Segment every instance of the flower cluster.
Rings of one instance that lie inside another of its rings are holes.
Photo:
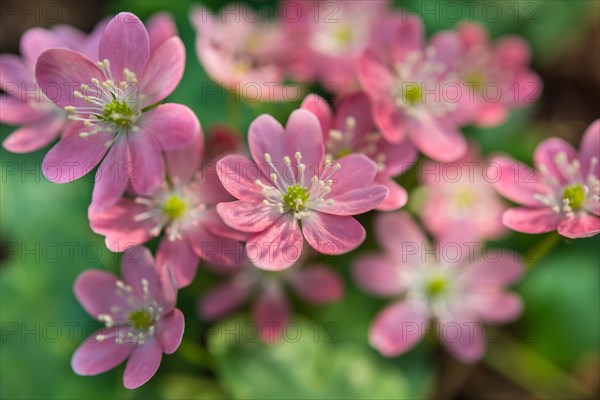
[[[269,114],[257,116],[247,130],[247,152],[239,134],[228,126],[212,126],[205,134],[194,112],[185,105],[163,102],[182,81],[186,50],[169,15],[157,14],[144,25],[134,14],[123,12],[100,24],[89,36],[68,27],[29,30],[21,39],[21,57],[1,54],[2,122],[21,126],[2,143],[9,152],[36,151],[58,139],[43,160],[42,170],[49,182],[68,183],[96,170],[88,217],[92,231],[105,237],[107,249],[122,254],[122,280],[103,270],[87,270],[75,281],[75,296],[90,315],[106,325],[80,345],[72,359],[73,370],[80,375],[99,374],[127,360],[123,385],[135,389],[156,373],[163,354],[174,353],[183,338],[184,316],[175,306],[177,289],[191,290],[199,264],[228,279],[200,295],[197,312],[204,321],[215,321],[250,301],[253,317],[265,343],[275,342],[292,314],[286,288],[310,305],[336,302],[345,294],[342,276],[323,261],[308,262],[309,255],[337,256],[358,250],[370,232],[363,213],[375,214],[375,237],[384,251],[357,255],[352,265],[356,285],[368,292],[396,299],[374,319],[369,335],[371,345],[385,356],[399,356],[415,345],[435,320],[444,346],[459,359],[471,363],[484,353],[483,322],[505,323],[517,318],[523,306],[519,297],[505,289],[519,279],[524,270],[513,254],[490,261],[464,251],[464,244],[498,239],[510,229],[530,233],[557,232],[572,239],[600,233],[600,120],[593,123],[585,133],[579,152],[560,139],[546,139],[535,152],[536,170],[502,156],[487,162],[475,143],[469,144],[460,130],[466,125],[491,126],[504,122],[511,108],[522,107],[539,97],[542,82],[529,68],[530,56],[527,44],[517,36],[490,41],[483,27],[470,22],[426,38],[420,18],[393,9],[387,0],[336,2],[340,13],[334,22],[318,18],[300,1],[298,17],[262,22],[254,10],[237,6],[235,15],[224,10],[218,17],[199,7],[190,12],[197,34],[196,52],[207,74],[226,89],[240,91],[248,83],[279,88],[261,100],[285,101],[287,89],[295,82],[305,86],[319,83],[326,95],[307,94],[283,124]],[[449,260],[446,253],[434,250],[413,218],[400,210],[411,198],[421,202],[414,209],[439,247],[453,243],[460,254]],[[449,182],[434,173],[439,166],[454,168],[463,177]],[[483,180],[484,162],[497,166],[496,180]],[[422,183],[403,179],[409,170],[425,171]],[[156,262],[144,244],[157,237]],[[458,325],[458,338],[449,339],[443,326]],[[524,206],[509,209],[496,192]],[[489,87],[498,92],[490,99]]]

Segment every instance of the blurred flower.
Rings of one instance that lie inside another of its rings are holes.
[[[527,67],[530,62],[530,51],[527,42],[518,36],[506,36],[501,38],[494,44],[490,43],[487,32],[483,26],[475,23],[462,23],[457,30],[465,49],[457,68],[462,79],[472,88],[475,95],[474,101],[478,104],[474,119],[478,125],[488,127],[500,124],[507,118],[509,109],[513,107],[523,107],[537,100],[541,92],[542,86],[541,79]]]
[[[364,89],[371,99],[374,119],[384,138],[393,143],[400,143],[407,135],[421,152],[437,161],[448,162],[455,161],[464,155],[467,149],[467,143],[457,126],[468,120],[473,106],[465,94],[466,90],[454,74],[454,68],[462,53],[462,46],[457,32],[441,32],[433,36],[428,45],[424,45],[424,36],[422,22],[416,17],[408,15],[394,35],[394,41],[387,52],[383,53],[378,48],[370,47],[365,51],[360,60],[359,75]]]
[[[323,137],[318,119],[311,113],[305,110],[296,110],[291,115],[285,128],[269,115],[261,115],[249,127],[249,146],[254,162],[241,155],[230,155],[217,162],[217,172],[225,188],[240,201],[218,204],[217,210],[225,223],[238,230],[252,233],[246,244],[246,250],[258,267],[271,270],[280,270],[290,266],[299,259],[304,241],[303,236],[314,249],[321,253],[335,255],[348,252],[359,246],[365,238],[365,229],[351,216],[367,212],[376,207],[386,198],[388,191],[384,186],[372,185],[378,169],[376,163],[361,154],[352,154],[333,162],[325,159]]]
[[[423,197],[423,203],[419,206],[422,219],[427,229],[439,239],[449,237],[454,240],[467,241],[495,240],[502,236],[506,230],[502,222],[502,214],[506,207],[496,192],[487,176],[487,165],[485,160],[479,157],[478,150],[475,145],[471,145],[467,154],[455,163],[444,164],[433,162],[426,162],[421,165],[420,175],[426,184],[418,189]]]
[[[376,221],[376,229],[380,242],[385,251],[384,255],[375,254],[359,256],[353,270],[356,283],[365,290],[378,296],[401,298],[385,308],[377,315],[370,328],[369,339],[372,346],[385,356],[395,356],[405,353],[424,337],[431,319],[435,318],[438,334],[443,344],[455,357],[466,362],[478,360],[483,355],[485,348],[482,322],[504,323],[516,319],[522,310],[522,301],[517,295],[505,292],[504,287],[513,283],[519,279],[523,271],[522,264],[516,261],[516,255],[504,251],[490,260],[485,257],[475,259],[462,243],[439,243],[434,253],[424,235],[407,213],[379,214]]]
[[[131,13],[120,13],[109,22],[102,34],[99,47],[100,62],[95,63],[84,55],[68,49],[51,49],[41,54],[36,65],[36,77],[46,96],[62,107],[76,123],[71,125],[69,131],[46,155],[43,165],[43,172],[50,181],[58,183],[70,182],[84,175],[100,163],[96,176],[92,205],[98,209],[105,209],[115,204],[130,182],[135,192],[145,194],[156,190],[164,178],[164,166],[161,151],[182,148],[191,142],[200,129],[197,118],[186,106],[175,104],[157,104],[173,91],[181,79],[185,62],[185,51],[181,40],[176,37],[169,38],[151,54],[147,30],[139,19]]]
[[[202,296],[198,305],[198,311],[201,318],[208,321],[215,321],[238,309],[248,302],[252,302],[252,315],[262,341],[266,343],[272,343],[279,340],[289,321],[291,312],[288,297],[285,292],[288,287],[300,298],[310,304],[325,304],[338,301],[343,296],[344,286],[341,276],[326,265],[318,264],[307,265],[301,261],[284,271],[274,272],[261,271],[251,264],[247,263],[234,269],[228,268],[217,268],[214,272],[227,273],[228,281],[217,285]]]
[[[240,133],[226,125],[216,124],[209,127],[207,134],[208,145],[206,146],[205,153],[206,151],[205,159],[210,160],[214,160],[230,153],[247,153],[247,150],[242,142]]]
[[[417,156],[415,148],[407,139],[397,144],[392,144],[383,139],[372,119],[370,103],[368,98],[363,92],[358,92],[344,98],[340,103],[334,116],[330,107],[324,99],[316,95],[308,95],[302,104],[302,108],[311,111],[319,120],[324,138],[327,159],[335,160],[353,153],[363,153],[377,163],[378,172],[375,178],[375,182],[387,187],[389,191],[387,198],[376,209],[381,210],[392,210],[400,208],[406,204],[408,197],[406,191],[391,178],[399,175],[408,169],[414,162]]]
[[[390,41],[401,18],[399,14],[395,16],[389,0],[366,0],[315,2],[299,2],[291,0],[282,3],[281,12],[289,40],[295,44],[290,70],[293,77],[301,82],[317,80],[336,95],[344,95],[359,89],[358,74],[358,61],[362,52],[368,45],[381,46]]]
[[[93,269],[85,271],[78,277],[74,289],[76,297],[88,313],[93,317],[104,323],[106,327],[89,336],[74,353],[71,363],[74,371],[80,375],[96,375],[111,369],[128,359],[123,378],[125,387],[129,389],[137,388],[145,383],[156,373],[161,361],[162,353],[171,354],[179,347],[184,332],[184,316],[175,306],[177,290],[166,267],[157,268],[150,252],[145,247],[135,247],[127,251],[123,257],[121,270],[123,279],[119,280],[113,274],[106,271]]]
[[[247,97],[264,101],[285,101],[288,86],[284,84],[284,64],[290,57],[294,50],[289,44],[279,24],[261,21],[261,16],[247,6],[241,4],[225,5],[220,15],[216,17],[203,7],[196,7],[191,14],[192,23],[198,32],[196,47],[197,54],[202,65],[210,77],[230,90]]]
[[[599,164],[600,154],[600,120],[596,120],[588,127],[581,141],[579,152],[575,151],[571,145],[558,138],[550,138],[539,144],[534,153],[534,159],[538,169],[534,171],[520,162],[499,156],[494,159],[499,171],[498,179],[494,184],[497,191],[507,198],[523,206],[506,210],[503,216],[503,223],[512,230],[528,233],[543,233],[555,230],[561,235],[570,238],[578,238],[594,236],[600,232],[600,168]]]
[[[131,246],[141,244],[159,235],[164,228],[165,234],[160,243],[157,253],[158,264],[170,265],[179,288],[189,285],[195,276],[199,258],[215,264],[236,265],[242,261],[242,246],[234,238],[245,238],[223,223],[215,208],[217,203],[233,199],[221,184],[214,169],[214,164],[202,164],[204,145],[203,137],[200,133],[191,146],[184,149],[166,152],[168,179],[151,195],[139,196],[134,199],[122,198],[111,208],[99,212],[90,207],[89,212],[90,225],[93,231],[106,237],[106,245],[111,251],[121,252]]]

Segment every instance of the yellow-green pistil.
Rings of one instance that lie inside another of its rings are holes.
[[[583,204],[585,200],[585,192],[583,186],[580,184],[575,184],[564,188],[563,195],[563,199],[569,200],[569,205],[572,210],[576,211],[580,209]]]
[[[176,219],[184,215],[186,207],[185,203],[178,195],[173,195],[164,202],[163,207],[163,212],[172,219]]]
[[[292,210],[297,211],[303,211],[305,204],[309,198],[309,194],[305,188],[299,185],[295,185],[288,188],[287,193],[283,196],[283,200],[288,207]]]
[[[135,329],[139,330],[142,329],[148,329],[152,325],[153,321],[152,317],[148,311],[144,309],[140,309],[134,311],[129,314],[128,319]]]
[[[124,126],[128,125],[131,121],[131,118],[133,114],[130,108],[124,100],[120,101],[114,100],[102,106],[103,114],[98,118],[106,122],[111,122],[117,125]]]
[[[431,297],[437,297],[445,291],[447,287],[447,280],[443,277],[437,276],[428,280],[426,287],[427,294]]]
[[[422,101],[422,92],[419,84],[407,84],[403,93],[403,97],[405,101],[411,105],[414,105]]]

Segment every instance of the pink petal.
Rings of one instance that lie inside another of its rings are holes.
[[[332,127],[333,117],[331,108],[325,99],[317,95],[310,94],[302,101],[301,108],[311,112],[318,118],[322,131],[325,135]]]
[[[31,89],[35,89],[36,87],[34,78],[31,74],[31,66],[26,66],[21,58],[12,54],[0,54],[0,89],[10,95],[24,102],[28,97],[25,89],[23,85]]]
[[[499,103],[483,103],[480,108],[476,116],[476,122],[478,126],[488,128],[497,126],[504,122],[507,119],[509,110],[506,105],[498,102]]]
[[[530,58],[531,58],[529,45],[523,38],[516,36],[505,36],[496,42],[496,56],[506,65],[521,67],[530,63]]]
[[[96,375],[111,369],[123,362],[131,353],[135,348],[135,344],[131,343],[116,343],[115,336],[119,330],[124,328],[114,327],[112,328],[102,329],[89,336],[76,350],[71,360],[71,366],[74,372],[79,375]],[[98,335],[104,336],[104,340],[98,340]]]
[[[263,231],[252,235],[248,240],[246,244],[246,251],[248,259],[260,269],[279,271],[287,268],[296,262],[300,257],[303,244],[303,239],[297,222],[291,215],[282,215],[278,220],[269,227]]]
[[[566,183],[569,181],[569,177],[563,174],[557,164],[556,158],[560,153],[564,153],[567,157],[568,162],[578,158],[578,155],[571,145],[567,143],[563,140],[558,138],[552,138],[545,140],[536,147],[534,155],[534,159],[537,166],[545,165],[551,175],[559,179],[560,183]]]
[[[130,356],[125,368],[123,379],[124,386],[128,389],[134,389],[139,387],[144,384],[154,376],[158,369],[162,358],[162,350],[159,341],[153,337],[149,337],[143,344],[137,346]]]
[[[68,105],[86,107],[90,105],[83,100],[74,97],[73,92],[80,90],[80,84],[90,84],[92,79],[95,78],[102,82],[106,79],[93,61],[79,53],[68,49],[50,49],[41,54],[37,61],[35,75],[42,91],[48,98],[62,108]],[[93,94],[91,90],[89,94]]]
[[[386,186],[378,185],[373,185],[366,188],[355,189],[335,196],[329,196],[329,200],[333,200],[333,204],[319,204],[313,208],[325,213],[336,215],[358,215],[372,210],[381,204],[387,197],[389,192]]]
[[[228,155],[217,162],[216,169],[221,182],[225,188],[230,194],[238,199],[253,202],[261,202],[264,198],[261,187],[255,183],[257,179],[266,184],[270,181],[262,174],[259,164],[251,161],[241,155]]]
[[[597,119],[587,128],[581,140],[580,149],[580,160],[582,164],[582,174],[592,174],[599,178],[600,174],[600,119]],[[597,160],[595,170],[589,171],[591,160],[594,156]]]
[[[241,244],[235,240],[217,236],[213,234],[203,226],[197,226],[190,229],[187,235],[188,241],[197,255],[204,260],[212,264],[231,267],[240,264],[243,259],[243,248]]]
[[[248,299],[249,292],[246,287],[236,284],[235,281],[221,284],[210,289],[200,300],[198,309],[201,318],[207,321],[215,321],[234,311],[242,306]]]
[[[414,305],[406,301],[401,301],[388,306],[379,313],[375,318],[369,330],[369,341],[372,346],[383,355],[389,357],[397,356],[406,352],[416,345],[423,337],[428,321],[428,316],[425,312]]]
[[[419,265],[421,262],[421,255],[423,247],[429,246],[428,241],[422,231],[407,213],[401,212],[399,213],[382,213],[377,216],[375,222],[375,229],[380,245],[398,260],[405,264],[414,265]]]
[[[217,212],[226,224],[235,229],[245,232],[261,232],[273,225],[273,223],[279,219],[281,215],[278,211],[271,207],[266,206],[262,203],[257,203],[242,201],[236,201],[227,203],[221,203],[217,205]]]
[[[485,351],[485,341],[480,322],[461,315],[444,316],[439,322],[440,326],[438,330],[441,342],[448,351],[455,357],[461,361],[467,363],[471,363],[480,359],[483,355]]]
[[[409,139],[410,138],[405,138],[404,140],[396,144],[389,143],[383,139],[379,144],[379,150],[386,156],[385,163],[385,174],[391,177],[394,177],[407,171],[416,161],[418,154],[417,150]]]
[[[370,159],[362,154],[351,154],[335,161],[340,164],[340,168],[331,178],[333,182],[332,186],[327,198],[334,198],[356,189],[370,187],[377,173],[377,165]]]
[[[179,104],[167,103],[159,106],[152,110],[145,113],[139,122],[140,131],[136,134],[142,136],[148,135],[153,138],[160,148],[164,150],[174,150],[181,149],[191,144],[195,137],[201,133],[200,125],[197,117],[188,107]]]
[[[216,208],[211,208],[205,212],[202,219],[202,223],[203,227],[207,229],[211,233],[215,235],[220,237],[227,238],[239,241],[246,241],[249,234],[232,228],[224,222],[217,212]]]
[[[77,299],[82,306],[92,318],[98,318],[99,314],[109,313],[112,306],[116,305],[120,302],[116,295],[116,283],[117,279],[114,274],[108,272],[103,270],[90,269],[81,273],[78,277],[74,285],[74,293]]]
[[[129,135],[128,140],[129,149],[133,171],[130,177],[130,182],[133,189],[136,194],[149,194],[155,191],[163,181],[164,177],[164,160],[159,145],[154,139],[154,135],[149,132],[140,131],[137,135]]]
[[[446,162],[453,162],[458,160],[466,153],[468,145],[463,135],[456,127],[449,123],[437,119],[432,116],[423,114],[419,119],[414,121],[414,124],[411,129],[411,139],[416,146],[426,155],[437,161]]]
[[[185,66],[185,49],[183,43],[179,37],[172,37],[166,41],[155,50],[149,60],[140,82],[140,91],[146,96],[143,101],[143,107],[149,106],[162,100],[172,93],[181,80]]]
[[[523,264],[520,260],[521,256],[503,249],[502,254],[498,257],[481,258],[466,267],[461,276],[464,281],[468,283],[470,287],[477,288],[484,288],[493,287],[498,288],[510,285],[514,283],[520,279],[524,272]]]
[[[568,217],[562,220],[558,226],[558,233],[561,235],[572,239],[590,237],[600,233],[600,218],[586,213],[584,214],[580,214],[570,218]]]
[[[486,29],[478,23],[465,22],[460,24],[457,28],[457,30],[461,37],[467,48],[470,48],[487,44],[488,40],[488,35]]]
[[[286,326],[289,320],[289,308],[287,300],[280,291],[261,294],[254,303],[252,309],[252,316],[260,331],[261,340],[266,343],[273,343],[279,340],[283,330]]]
[[[180,149],[165,152],[165,159],[168,175],[174,186],[184,185],[191,181],[195,173],[199,170],[202,163],[204,148],[204,136],[200,125],[198,125],[199,133],[195,135],[192,143]]]
[[[302,231],[308,243],[316,250],[321,253],[331,255],[337,255],[346,253],[355,249],[363,242],[366,236],[365,230],[360,223],[350,216],[344,216],[332,215],[319,212],[311,212],[309,216],[302,219]]]
[[[106,153],[108,149],[106,143],[111,140],[111,134],[99,133],[83,138],[76,132],[86,131],[82,124],[76,124],[78,131],[69,135],[65,135],[46,155],[43,162],[42,170],[46,178],[52,182],[57,183],[67,183],[79,178],[92,170],[100,161]]]
[[[399,266],[393,264],[389,259],[376,255],[361,255],[354,264],[352,272],[355,283],[362,289],[374,295],[385,297],[391,297],[399,295],[405,290],[405,286],[401,283]]]
[[[24,125],[37,122],[42,119],[49,116],[51,112],[44,110],[38,110],[34,108],[25,100],[21,100],[18,96],[14,96],[5,94],[0,94],[0,104],[2,108],[2,113],[0,113],[0,122],[13,125]]]
[[[149,58],[149,40],[147,32],[144,26],[137,16],[131,13],[123,12],[118,14],[109,21],[102,34],[99,46],[99,56],[100,60],[108,59],[110,63],[111,72],[115,82],[125,81],[123,70],[126,68],[135,73],[138,79],[142,79],[144,70]]]
[[[67,40],[63,39],[53,31],[36,27],[27,30],[20,39],[20,49],[21,53],[30,64],[34,65],[40,54],[46,50],[54,48],[69,48]]]
[[[408,199],[408,195],[405,189],[403,188],[397,183],[393,179],[382,173],[378,173],[375,179],[374,183],[385,186],[388,190],[388,194],[384,201],[375,208],[380,211],[391,211],[396,210],[402,207],[407,203]]]
[[[293,160],[296,152],[300,152],[302,156],[302,163],[306,165],[307,171],[318,171],[322,164],[324,155],[324,146],[322,130],[319,121],[315,115],[308,111],[300,109],[293,111],[288,120],[285,130],[285,136],[284,140],[288,142],[288,156]]]
[[[470,296],[468,301],[472,303],[473,310],[486,322],[497,323],[507,323],[516,319],[521,313],[523,309],[523,303],[520,297],[516,294],[497,291],[492,291],[488,292],[477,292]]]
[[[191,187],[197,189],[198,192],[203,203],[207,205],[215,205],[219,203],[234,200],[232,196],[224,187],[221,182],[217,173],[216,165],[212,163],[205,163],[201,171],[196,174],[195,180]]]
[[[157,225],[158,221],[152,218],[136,221],[137,216],[148,211],[147,206],[141,205],[127,199],[123,199],[105,211],[98,211],[93,207],[89,207],[88,214],[91,229],[96,233],[106,237],[105,242],[108,249],[115,252],[121,252],[129,247],[144,243],[152,238],[150,231]]]
[[[504,225],[511,229],[519,232],[535,234],[544,233],[556,230],[564,217],[560,214],[556,213],[549,207],[545,207],[543,208],[511,208],[505,211],[502,218],[502,221]]]
[[[24,153],[34,151],[44,147],[53,141],[57,138],[65,122],[64,118],[51,114],[30,125],[26,125],[12,132],[2,143],[5,149],[14,153]],[[3,103],[3,113],[10,111],[5,109]]]
[[[168,266],[174,274],[178,289],[187,286],[194,280],[198,265],[199,258],[193,250],[189,242],[186,238],[179,238],[171,241],[168,237],[164,237],[161,241],[158,248],[156,256],[156,264],[162,266]]]
[[[396,105],[393,98],[389,96],[386,96],[373,101],[372,111],[374,119],[381,132],[382,135],[385,139],[393,144],[401,142],[407,135],[407,121],[401,110]]]
[[[389,69],[385,61],[378,54],[374,49],[367,49],[360,58],[359,63],[359,77],[364,89],[369,95],[373,99],[377,98],[385,94],[394,83],[395,82],[395,78]]]
[[[372,116],[371,109],[371,103],[368,96],[363,92],[357,92],[345,97],[340,103],[336,115],[335,122],[335,126],[340,129],[346,126],[348,118],[354,118],[356,125],[354,129],[355,136],[354,139],[355,143],[358,138],[364,139],[364,135],[375,130],[375,123]],[[325,135],[329,130],[325,130]]]
[[[121,259],[121,275],[124,283],[131,286],[134,292],[140,299],[144,298],[144,289],[143,280],[147,281],[149,293],[156,298],[159,294],[159,284],[158,271],[155,265],[152,253],[145,246],[136,246],[126,249]]]
[[[533,198],[536,193],[543,194],[548,191],[542,181],[541,175],[520,162],[503,157],[496,157],[485,171],[485,179],[491,182],[496,190],[503,196],[514,202],[528,206],[538,207],[542,204],[537,200]]]
[[[265,162],[264,157],[266,153],[270,154],[273,161],[281,165],[284,156],[294,157],[294,154],[289,154],[287,141],[284,128],[270,115],[263,114],[254,120],[249,127],[248,138],[249,147],[254,160],[261,168],[264,173],[269,176],[271,171]]]
[[[408,15],[400,26],[400,28],[396,34],[396,39],[393,43],[393,58],[395,62],[403,62],[408,54],[417,51],[422,50],[424,46],[423,40],[424,38],[424,34],[423,25],[419,17],[411,15]]]
[[[121,197],[125,191],[130,177],[136,170],[135,165],[129,162],[129,155],[128,144],[126,138],[120,137],[115,141],[97,170],[95,178],[95,183],[92,195],[92,208],[97,211],[103,211],[113,206]]]
[[[430,40],[429,46],[433,47],[435,49],[435,53],[433,59],[437,62],[441,63],[450,69],[455,65],[464,52],[463,44],[457,32],[455,31],[442,31],[435,34]]]
[[[290,284],[298,296],[309,303],[318,304],[322,304],[334,302],[340,300],[344,293],[344,286],[342,278],[337,272],[326,266],[322,265],[315,265],[306,267],[291,276]]]
[[[162,348],[162,352],[166,354],[171,354],[176,351],[180,344],[184,333],[185,321],[183,313],[179,309],[175,309],[173,312],[163,317],[157,332],[157,338]]]
[[[172,16],[166,12],[158,12],[151,17],[146,23],[146,27],[149,38],[150,50],[151,54],[163,43],[170,38],[177,35],[177,28]]]

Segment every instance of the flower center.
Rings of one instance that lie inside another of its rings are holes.
[[[337,27],[336,28],[334,32],[334,36],[337,41],[344,44],[347,44],[351,42],[353,38],[353,34],[352,29],[350,26],[346,25],[341,25]]]
[[[169,218],[173,219],[177,219],[183,216],[186,210],[186,205],[184,201],[180,197],[176,195],[172,195],[164,202],[163,207],[163,211]]]
[[[413,83],[407,83],[405,89],[403,93],[403,97],[404,101],[411,105],[414,105],[422,101],[422,91],[419,84]]]
[[[299,211],[303,210],[309,198],[309,194],[306,188],[298,185],[295,185],[287,188],[287,193],[283,196],[283,200],[290,210]]]
[[[471,70],[465,74],[463,79],[468,85],[472,86],[476,90],[481,91],[486,82],[486,77],[481,71],[477,70]]]
[[[154,322],[151,314],[145,309],[140,309],[133,311],[129,314],[128,319],[132,325],[136,330],[146,330],[150,328]]]
[[[565,187],[563,193],[563,200],[567,200],[569,205],[572,210],[576,211],[580,209],[584,202],[585,198],[585,191],[582,184],[575,184],[570,186]]]
[[[102,119],[106,122],[112,122],[117,125],[124,126],[128,125],[131,121],[133,113],[130,108],[124,100],[118,101],[117,99],[103,105],[103,115],[99,116],[99,119]]]
[[[427,281],[426,287],[426,291],[429,297],[433,298],[438,297],[445,292],[448,286],[448,282],[444,277],[440,276],[436,276],[431,278]]]

